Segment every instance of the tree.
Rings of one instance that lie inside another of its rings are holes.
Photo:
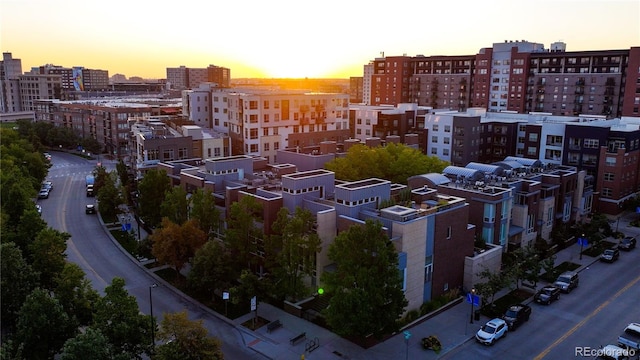
[[[27,297],[37,286],[38,275],[26,261],[23,257],[20,249],[13,243],[4,243],[0,245],[0,274],[0,289],[2,289],[2,300],[0,303],[1,310],[2,328],[12,330],[16,324],[19,312]]]
[[[390,143],[383,147],[377,147],[373,148],[360,144],[350,147],[345,157],[339,157],[325,164],[325,168],[335,172],[337,179],[352,181],[375,177],[389,180],[396,183],[406,184],[409,177],[432,172],[439,173],[449,164],[435,156],[428,156],[423,154],[418,150],[403,144]]]
[[[115,278],[113,279],[111,284],[105,288],[105,296],[98,301],[94,314],[94,319],[92,327],[102,332],[113,346],[115,355],[126,355],[128,359],[142,359],[141,354],[145,353],[149,354],[152,349],[151,329],[150,328],[151,320],[150,316],[141,314],[135,297],[129,295],[125,288],[125,281],[121,278]]]
[[[187,196],[187,192],[180,186],[175,186],[166,192],[164,200],[161,205],[161,212],[162,216],[167,218],[172,222],[176,224],[181,225],[189,219],[189,200]]]
[[[205,234],[199,229],[194,221],[190,220],[181,225],[175,224],[165,217],[162,223],[162,227],[154,232],[150,237],[153,244],[152,249],[152,253],[159,261],[171,264],[178,273],[184,266],[195,254],[197,250],[205,244],[207,238]]]
[[[138,185],[139,197],[139,212],[140,216],[146,224],[152,227],[158,226],[162,222],[161,210],[161,206],[166,194],[171,188],[171,182],[165,170],[152,169],[146,172],[144,176]]]
[[[60,303],[70,317],[75,317],[81,326],[87,326],[91,324],[93,317],[93,311],[100,297],[97,291],[92,288],[90,281],[86,279],[85,274],[81,268],[76,264],[67,262],[60,274],[55,278],[55,294]]]
[[[101,186],[97,191],[98,207],[102,217],[108,219],[116,217],[119,212],[119,208],[123,201],[120,189],[117,187],[116,182],[117,178],[115,172],[107,173]]]
[[[188,319],[187,312],[188,311],[184,310],[174,314],[167,313],[164,317],[157,337],[165,344],[158,346],[155,358],[159,360],[198,360],[202,359],[221,360],[225,358],[221,350],[221,344],[219,340],[208,336],[208,331],[203,325],[203,320],[192,321]]]
[[[258,245],[258,241],[261,240],[263,234],[256,226],[257,214],[261,213],[262,206],[254,197],[248,196],[244,196],[239,201],[232,204],[229,211],[228,222],[228,226],[225,238],[225,245],[238,265],[240,269],[245,266],[250,269],[253,262],[255,262],[254,255],[257,251]]]
[[[266,297],[266,289],[269,287],[267,283],[249,270],[247,269],[243,269],[237,285],[230,289],[230,296],[232,303],[237,304],[248,301],[255,296],[260,299]]]
[[[215,199],[211,190],[207,189],[199,188],[193,194],[191,198],[191,206],[190,218],[196,220],[199,228],[211,239],[217,234],[220,228],[221,219],[220,218],[220,212],[215,204]]]
[[[191,269],[186,277],[190,288],[203,295],[210,296],[217,290],[224,290],[229,289],[232,285],[232,281],[238,278],[238,274],[233,271],[232,261],[234,260],[218,240],[208,240],[201,248],[197,250],[191,264]]]
[[[60,360],[82,360],[86,359],[99,360],[113,360],[111,346],[106,336],[101,331],[88,327],[85,332],[67,340],[64,345]]]
[[[402,288],[402,278],[398,269],[398,255],[392,243],[382,228],[382,223],[368,220],[362,225],[353,225],[347,230],[340,233],[329,248],[329,259],[335,263],[337,269],[332,272],[324,272],[322,278],[327,294],[331,296],[328,307],[325,311],[327,322],[336,333],[343,335],[367,336],[372,333],[377,336],[398,330],[398,321],[407,304]]]
[[[74,336],[77,328],[77,323],[73,322],[67,315],[57,300],[47,290],[36,288],[32,292],[26,299],[20,311],[14,340],[18,343],[23,344],[23,355],[28,359],[48,359],[53,358],[53,355],[59,352],[66,340]]]
[[[528,246],[519,248],[506,254],[505,259],[505,272],[506,280],[510,285],[513,284],[517,290],[524,279],[525,280],[534,283],[538,282],[541,265],[538,253],[533,246]]]
[[[34,270],[40,274],[40,285],[44,288],[50,290],[54,290],[54,280],[63,270],[66,264],[66,241],[70,238],[70,234],[58,231],[52,228],[48,228],[43,230],[37,235],[35,240],[29,247],[32,257],[31,263]]]
[[[510,279],[500,272],[493,272],[486,268],[479,273],[478,272],[479,277],[486,280],[485,282],[474,285],[477,293],[483,298],[483,303],[486,299],[490,299],[489,304],[491,306],[493,305],[495,294],[510,283]]]
[[[277,266],[274,270],[278,279],[280,296],[288,296],[293,299],[308,295],[309,289],[304,285],[303,278],[307,276],[312,276],[316,265],[316,255],[321,249],[321,240],[314,229],[315,219],[310,211],[297,207],[294,214],[290,216],[288,209],[284,207],[278,212],[278,216],[272,227],[277,231],[271,238],[271,252],[277,252],[276,258]]]

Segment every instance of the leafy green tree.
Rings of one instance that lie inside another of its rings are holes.
[[[139,182],[138,186],[139,196],[139,210],[140,216],[146,224],[152,227],[156,227],[162,222],[161,208],[165,195],[171,188],[171,182],[165,170],[161,169],[161,170],[154,169],[146,172],[143,178]]]
[[[190,220],[181,225],[175,224],[165,217],[162,223],[162,227],[154,232],[150,237],[153,243],[152,252],[155,257],[161,262],[171,264],[179,273],[186,263],[195,255],[196,251],[206,243],[206,235],[199,229],[194,221]]]
[[[489,306],[493,305],[495,294],[506,286],[508,286],[510,282],[510,278],[500,271],[496,272],[491,271],[485,268],[478,274],[480,278],[484,279],[486,281],[473,285],[477,293],[482,297],[484,302],[489,298]]]
[[[97,191],[98,207],[102,217],[108,219],[116,217],[120,211],[119,208],[123,203],[123,201],[120,190],[116,184],[116,174],[112,172],[107,174],[104,178],[104,181],[99,190],[93,190]]]
[[[70,234],[58,231],[52,228],[48,228],[41,231],[29,248],[32,255],[32,259],[31,263],[34,270],[40,274],[40,285],[44,288],[50,290],[54,290],[54,280],[63,270],[66,264],[66,241],[70,238]]]
[[[84,138],[80,140],[80,142],[81,146],[89,152],[93,154],[100,154],[102,151],[103,146],[96,139],[92,137],[87,137],[89,138]],[[63,135],[64,137],[64,134],[60,134]]]
[[[100,299],[95,309],[93,327],[103,333],[112,345],[114,350],[114,355],[120,356],[126,355],[128,359],[141,359],[143,353],[149,354],[152,349],[151,329],[150,328],[151,320],[150,316],[141,314],[135,297],[130,295],[124,287],[126,282],[121,278],[115,278],[113,279],[111,284],[105,288],[105,296]]]
[[[336,333],[344,335],[366,336],[370,334],[377,336],[398,330],[398,321],[407,304],[402,288],[402,279],[398,266],[398,255],[392,243],[384,231],[380,222],[368,220],[362,225],[353,225],[347,230],[340,233],[329,248],[329,257],[336,265],[336,271],[323,273],[322,280],[327,294],[331,296],[328,307],[325,311],[327,322]]]
[[[0,287],[2,290],[2,300],[0,303],[2,324],[2,328],[11,330],[15,327],[20,309],[28,296],[38,285],[38,276],[24,258],[20,249],[13,243],[4,243],[0,245]]]
[[[255,262],[255,254],[258,248],[258,242],[262,237],[262,233],[255,224],[258,220],[258,216],[261,212],[262,206],[256,199],[250,196],[244,196],[239,201],[232,204],[230,208],[227,222],[228,226],[225,236],[225,245],[238,265],[238,269],[245,268],[251,269],[251,265]]]
[[[270,284],[263,279],[261,279],[255,274],[247,269],[243,269],[237,285],[230,288],[230,294],[231,302],[235,304],[239,304],[243,302],[248,302],[251,298],[255,296],[259,299],[264,299],[267,294],[267,289]]]
[[[92,323],[93,315],[93,310],[101,296],[91,286],[90,280],[86,279],[85,274],[81,268],[76,264],[67,262],[63,270],[55,279],[56,286],[54,291],[57,298],[69,316],[76,318],[79,324],[86,327]]]
[[[107,172],[106,167],[102,166],[97,166],[92,170],[92,174],[94,177],[94,190],[96,193],[100,191],[100,189],[104,186],[106,182],[113,182],[115,186],[117,182],[117,177],[113,177],[110,172]]]
[[[179,186],[174,186],[167,192],[166,192],[164,200],[161,205],[161,212],[162,216],[167,218],[172,222],[176,224],[181,225],[189,219],[189,201],[186,190]]]
[[[98,360],[113,360],[111,348],[112,347],[107,338],[101,331],[88,327],[84,333],[79,334],[75,337],[69,339],[65,342],[61,356],[61,360],[83,360],[87,359]],[[126,358],[122,358],[122,360],[126,360]]]
[[[211,239],[219,232],[221,220],[221,214],[215,204],[215,198],[211,190],[207,189],[199,188],[193,194],[191,198],[191,207],[190,218],[196,220],[200,229]]]
[[[188,286],[201,295],[211,296],[217,290],[228,290],[232,285],[234,280],[237,279],[239,274],[234,272],[232,264],[234,260],[218,240],[208,240],[201,248],[197,250],[191,264],[191,269],[187,276]]]
[[[274,223],[275,234],[271,237],[272,241],[271,248],[277,248],[277,266],[274,270],[279,281],[280,296],[288,296],[292,299],[298,299],[309,294],[309,290],[304,283],[304,277],[312,276],[316,263],[316,255],[321,249],[321,240],[314,229],[315,221],[313,214],[309,211],[298,207],[293,215],[290,215],[288,209],[284,207],[279,210],[277,219]]]
[[[417,149],[401,144],[390,143],[383,147],[377,147],[373,148],[360,144],[350,147],[345,157],[339,157],[325,164],[325,168],[335,172],[337,179],[351,181],[375,177],[389,180],[395,183],[406,184],[409,177],[416,175],[435,172],[440,173],[449,164],[437,157],[424,155]]]
[[[157,337],[165,344],[158,346],[155,357],[158,360],[198,360],[202,359],[221,360],[225,358],[221,350],[221,344],[219,340],[208,336],[208,330],[204,327],[202,319],[193,321],[188,319],[187,312],[188,311],[184,310],[174,314],[167,313],[164,317]]]
[[[533,246],[528,246],[526,247],[522,247],[505,254],[505,275],[510,286],[514,284],[516,289],[519,289],[521,282],[524,280],[534,283],[538,282],[541,265],[538,253]]]
[[[34,206],[32,199],[37,193],[33,186],[32,182],[26,181],[24,175],[17,167],[9,165],[5,167],[6,162],[2,160],[2,172],[0,172],[0,197],[2,210],[8,215],[6,226],[10,229],[16,229],[24,212]]]
[[[8,229],[2,233],[2,242],[13,242],[22,250],[25,257],[30,258],[31,254],[28,247],[33,243],[38,233],[47,227],[47,223],[42,218],[34,206],[32,206],[24,210],[23,214],[20,219],[20,221],[15,228]]]
[[[26,359],[48,359],[53,358],[54,354],[58,353],[67,339],[74,337],[77,330],[77,324],[70,319],[55,297],[52,296],[47,290],[36,288],[32,292],[26,299],[20,311],[14,340],[24,345],[23,352]]]

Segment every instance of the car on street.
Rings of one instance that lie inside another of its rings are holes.
[[[42,208],[41,205],[37,204],[35,204],[36,209],[39,214],[43,213],[42,212]]]
[[[516,330],[519,326],[528,321],[531,314],[531,307],[525,304],[516,304],[511,306],[510,306],[502,316],[501,318],[507,323],[508,329],[510,331]]]
[[[96,214],[96,212],[95,205],[91,204],[87,204],[85,208],[85,209],[86,214]]]
[[[636,246],[636,239],[635,237],[627,236],[621,240],[618,246],[618,248],[625,251],[629,251],[635,248]]]
[[[494,318],[481,327],[476,334],[476,340],[481,343],[487,345],[492,345],[501,338],[506,336],[508,329],[507,323],[503,320],[499,318]]]
[[[544,287],[537,292],[534,297],[535,302],[548,305],[552,302],[558,300],[560,295],[560,288],[553,285],[549,285]]]
[[[44,152],[43,154],[46,160],[51,161],[51,156],[48,152]]]
[[[49,190],[45,189],[41,189],[38,195],[38,198],[41,199],[47,199],[49,196]]]
[[[46,189],[45,188],[50,191],[53,189],[53,183],[50,181],[43,181],[41,187],[42,189]]]
[[[610,248],[612,249],[607,249],[601,254],[600,259],[602,261],[612,263],[617,260],[618,260],[619,256],[619,250],[616,248]]]
[[[559,275],[553,285],[561,289],[562,292],[568,293],[570,292],[579,285],[579,276],[577,272],[573,271],[567,271]]]
[[[598,359],[613,360],[629,360],[630,351],[615,345],[607,345],[595,351],[598,355]]]

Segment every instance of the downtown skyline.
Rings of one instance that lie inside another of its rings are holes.
[[[267,78],[345,78],[362,75],[364,65],[382,54],[390,56],[470,55],[503,40],[525,40],[544,44],[545,48],[555,41],[566,42],[568,51],[622,49],[640,45],[640,2],[630,1],[487,1],[478,6],[478,2],[462,1],[452,10],[447,3],[435,4],[413,1],[396,4],[391,8],[377,8],[364,1],[344,3],[331,0],[319,6],[296,7],[296,3],[287,1],[207,4],[185,1],[169,6],[150,7],[140,1],[114,1],[109,4],[83,1],[1,0],[2,52],[10,52],[22,60],[23,71],[49,63],[67,67],[80,66],[149,79],[166,78],[166,67],[204,68],[211,64],[231,69],[232,78],[262,77]]]

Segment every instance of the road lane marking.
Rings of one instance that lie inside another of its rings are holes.
[[[548,347],[542,352],[533,359],[535,360],[539,360],[543,358],[555,347],[562,342],[577,330],[581,327],[589,320],[598,313],[605,307],[614,300],[634,285],[640,280],[640,276],[638,276],[615,294],[610,298],[604,302],[586,317]]]

